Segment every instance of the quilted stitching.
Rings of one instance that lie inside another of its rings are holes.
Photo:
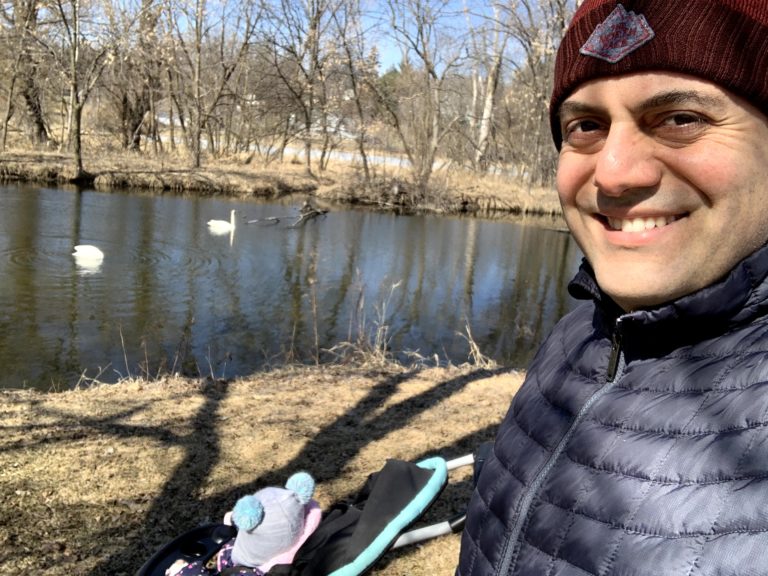
[[[663,309],[628,315],[627,367],[620,381],[592,407],[537,494],[526,517],[522,538],[516,544],[515,574],[527,576],[617,575],[731,576],[760,573],[754,559],[768,548],[768,320],[763,316],[768,310],[768,248],[754,254],[718,286],[714,286]],[[602,384],[610,343],[608,330],[613,321],[598,307],[580,306],[561,322],[536,356],[525,384],[501,426],[498,441],[471,503],[457,576],[495,576],[506,537],[515,520],[516,504],[524,493],[520,486],[535,476],[581,406]],[[717,324],[720,337],[701,329],[710,298],[719,302]],[[726,301],[739,302],[741,307],[723,312]],[[599,292],[589,288],[581,292],[599,296]],[[653,570],[642,568],[646,561],[654,563]]]

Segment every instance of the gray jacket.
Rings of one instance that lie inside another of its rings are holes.
[[[589,299],[561,321],[539,351],[498,432],[492,456],[486,462],[472,497],[462,541],[457,576],[523,575],[528,576],[733,576],[768,575],[768,316],[768,247],[749,256],[718,284],[656,309],[623,314],[599,289],[587,264],[568,288],[574,296]]]

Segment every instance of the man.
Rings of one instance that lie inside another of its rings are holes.
[[[557,185],[567,224],[587,258],[569,291],[586,302],[560,322],[538,353],[501,427],[470,502],[457,576],[515,575],[534,576],[731,576],[768,575],[768,177],[768,0],[649,0],[643,1],[587,0],[579,7],[558,51],[550,116],[553,136],[560,153]]]

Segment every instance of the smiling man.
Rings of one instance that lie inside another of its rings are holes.
[[[579,87],[561,104],[559,120],[563,136],[557,183],[567,223],[595,271],[598,286],[626,311],[665,303],[709,285],[723,276],[738,262],[765,243],[768,232],[768,192],[768,123],[764,114],[747,101],[708,82],[676,74],[647,72],[590,81]]]
[[[559,323],[538,353],[501,427],[470,502],[457,576],[735,576],[768,575],[768,143],[768,0],[665,0],[627,1],[587,0],[579,7],[558,51],[550,114],[553,137],[560,154],[556,184],[567,223],[586,260],[568,289],[585,302]]]

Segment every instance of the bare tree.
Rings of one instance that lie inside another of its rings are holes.
[[[270,13],[270,25],[268,41],[272,47],[270,64],[276,77],[282,82],[294,101],[295,109],[301,116],[300,121],[303,127],[302,137],[304,145],[305,168],[312,175],[312,153],[313,131],[318,115],[325,116],[328,112],[326,104],[325,79],[325,66],[329,52],[326,48],[331,20],[337,8],[335,0],[278,0],[272,5]],[[297,120],[291,117],[289,124]],[[321,121],[321,126],[327,125]]]
[[[574,0],[517,0],[498,5],[505,12],[504,21],[514,42],[515,53],[511,56],[516,65],[504,103],[506,124],[506,145],[509,150],[508,156],[515,161],[517,174],[530,184],[546,185],[552,182],[556,160],[555,152],[549,139],[548,120],[548,104],[551,87],[555,53],[574,7]]]
[[[83,166],[82,143],[82,124],[83,110],[88,98],[106,67],[113,59],[115,45],[106,40],[101,28],[104,23],[97,22],[96,18],[88,19],[88,12],[83,0],[54,0],[52,10],[58,20],[64,52],[59,53],[53,46],[49,46],[50,51],[62,58],[63,70],[68,82],[67,143],[74,155],[75,181],[87,176]],[[91,16],[96,14],[96,6],[92,6]]]
[[[366,181],[374,177],[367,146],[375,129],[395,143],[392,151],[408,158],[416,193],[426,192],[438,162],[445,161],[481,170],[502,169],[529,185],[551,183],[556,157],[549,141],[547,109],[555,50],[578,0],[380,0],[373,6],[360,0],[10,0],[0,3],[3,78],[0,116],[7,132],[10,122],[22,124],[30,142],[47,142],[53,120],[43,114],[56,93],[67,107],[62,139],[75,153],[77,174],[83,174],[81,132],[87,100],[97,87],[112,98],[99,129],[112,131],[126,149],[140,149],[142,134],[155,134],[159,115],[169,116],[163,141],[173,146],[180,131],[195,167],[200,165],[202,152],[254,152],[269,160],[280,158],[292,142],[301,141],[306,171],[323,170],[334,149],[345,139],[355,144]],[[379,76],[375,35],[387,34],[402,56],[400,67]]]
[[[112,99],[119,122],[121,147],[130,150],[140,150],[142,132],[151,133],[156,131],[154,110],[158,96],[161,90],[161,63],[160,40],[158,34],[158,25],[160,14],[160,6],[158,0],[139,0],[139,5],[133,5],[129,2],[113,0],[107,11],[110,33],[113,37],[125,39],[126,31],[135,31],[135,36],[129,41],[115,41],[115,65],[110,69],[111,75],[105,82],[106,88]]]
[[[489,42],[490,54],[479,59],[473,77],[473,111],[479,110],[479,121],[475,124],[476,132],[474,164],[480,171],[487,172],[489,165],[489,150],[491,146],[493,127],[496,114],[498,89],[502,75],[504,56],[510,33],[508,27],[500,25],[499,20],[501,9],[498,3],[494,3],[493,10],[493,18],[489,21],[492,25],[489,31],[493,39]],[[483,82],[483,76],[480,72],[481,65],[486,71]]]
[[[168,68],[173,100],[176,104],[181,119],[187,119],[181,123],[192,158],[192,166],[200,167],[204,131],[208,133],[208,145],[212,146],[213,125],[220,120],[215,115],[218,108],[226,98],[231,96],[229,82],[238,67],[244,62],[261,14],[257,6],[252,2],[223,1],[213,9],[206,0],[196,0],[181,6],[166,3],[166,17],[169,30],[173,36],[171,64]]]
[[[370,183],[371,175],[366,144],[367,136],[367,128],[373,115],[372,95],[368,87],[375,83],[378,60],[378,53],[374,48],[366,55],[365,33],[362,27],[362,16],[359,0],[348,0],[340,5],[333,18],[336,32],[340,45],[341,59],[346,70],[346,80],[343,101],[351,101],[354,105],[357,120],[354,130],[354,138],[362,163],[365,182]]]
[[[250,59],[247,74],[243,74],[243,86],[239,91],[243,94],[238,100],[242,113],[242,125],[248,130],[247,135],[250,151],[252,145],[254,152],[259,154],[264,161],[282,160],[289,143],[301,137],[304,130],[303,124],[295,120],[304,114],[291,83],[286,83],[280,72],[292,69],[287,62],[279,61],[280,68],[274,67],[275,49],[274,42],[267,40],[256,47],[256,54]]]
[[[379,101],[398,137],[412,168],[417,192],[424,193],[427,189],[441,143],[455,125],[464,115],[457,110],[445,117],[447,95],[446,81],[458,72],[464,47],[461,39],[464,35],[451,30],[448,23],[456,14],[452,12],[450,0],[389,0],[388,4],[390,28],[403,55],[403,61],[394,82],[374,85]]]
[[[36,39],[38,23],[39,0],[14,0],[8,7],[3,6],[0,13],[8,26],[6,42],[10,49],[8,53],[15,55],[9,71],[8,97],[3,122],[3,131],[2,148],[5,148],[9,122],[15,110],[14,103],[17,93],[21,101],[22,122],[26,135],[30,142],[36,145],[49,143],[49,136],[43,113],[42,99],[39,85],[38,71],[40,63],[41,53],[37,48]]]

